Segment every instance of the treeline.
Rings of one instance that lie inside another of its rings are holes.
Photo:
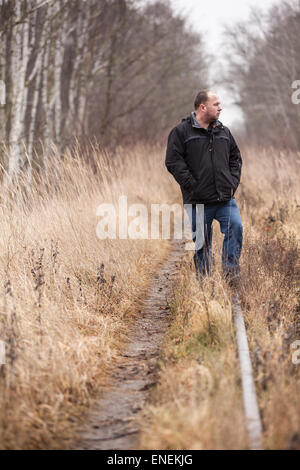
[[[189,111],[196,90],[206,85],[207,67],[201,38],[186,29],[184,20],[174,14],[166,0],[143,3],[132,0],[1,0],[0,5],[0,78],[6,85],[6,105],[1,107],[1,123],[0,138],[2,145],[2,164],[10,176],[24,166],[30,171],[32,166],[45,164],[40,155],[46,155],[53,142],[61,152],[76,141],[83,144],[96,140],[102,145],[115,145],[131,139],[156,139],[185,113]]]
[[[230,51],[227,56],[230,66],[227,82],[236,93],[238,103],[244,112],[246,128],[246,134],[251,142],[264,145],[270,144],[286,148],[300,149],[300,105],[299,101],[300,95],[297,91],[300,87],[295,81],[300,80],[300,2],[293,0],[279,3],[271,8],[266,15],[253,11],[250,19],[237,25],[227,34],[229,41],[226,48]]]

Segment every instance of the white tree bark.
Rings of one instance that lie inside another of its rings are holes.
[[[22,23],[14,27],[13,42],[13,47],[11,55],[11,68],[12,72],[11,77],[12,111],[12,122],[9,139],[9,163],[8,172],[10,179],[17,174],[25,152],[22,148],[22,143],[24,143],[24,136],[25,116],[27,103],[28,85],[25,80],[30,50],[29,47],[29,24],[27,19]],[[16,1],[16,17],[20,19],[21,13],[21,3]]]

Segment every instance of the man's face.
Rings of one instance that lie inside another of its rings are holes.
[[[208,95],[209,97],[207,102],[205,105],[201,105],[199,106],[203,106],[204,117],[207,122],[212,122],[218,119],[221,111],[222,109],[220,105],[220,101],[217,95],[215,94],[210,94]]]

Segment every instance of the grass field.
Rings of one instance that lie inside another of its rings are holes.
[[[146,204],[180,202],[180,189],[164,167],[164,149],[160,147],[137,145],[133,148],[119,148],[114,156],[95,148],[92,164],[81,155],[52,155],[47,172],[33,175],[30,186],[22,178],[10,193],[6,193],[1,205],[0,267],[2,280],[0,307],[0,339],[6,343],[6,364],[0,367],[0,447],[6,449],[69,448],[89,408],[108,384],[108,373],[126,342],[128,326],[134,319],[156,269],[157,262],[167,256],[170,247],[168,240],[101,240],[96,236],[97,208],[101,202],[118,204],[119,195],[126,195],[129,202]],[[237,194],[244,227],[244,247],[241,261],[243,273],[241,294],[264,428],[265,448],[300,448],[300,421],[299,366],[292,364],[290,344],[299,337],[299,289],[296,266],[299,235],[299,154],[278,153],[275,149],[245,149],[242,183]],[[192,253],[188,253],[180,273],[172,305],[172,325],[167,333],[160,364],[159,381],[143,414],[141,448],[168,449],[247,448],[241,397],[241,389],[230,303],[230,291],[223,281],[220,271],[221,237],[215,227],[214,239],[217,266],[212,276],[199,286],[190,265]]]
[[[241,259],[242,277],[240,293],[251,354],[259,405],[262,418],[264,445],[266,449],[300,449],[300,365],[294,364],[292,344],[300,338],[299,258],[298,254],[300,227],[299,153],[279,153],[274,149],[258,150],[245,148],[242,184],[238,190],[237,197],[244,228],[244,245]],[[211,276],[199,285],[190,269],[192,254],[188,256],[180,273],[172,307],[173,311],[172,324],[166,339],[160,364],[158,384],[152,394],[151,402],[143,415],[141,424],[143,428],[141,448],[156,449],[247,449],[248,445],[243,412],[240,375],[236,349],[235,334],[231,316],[230,289],[223,280],[220,267],[222,239],[217,222],[214,222],[214,247],[216,266]]]
[[[168,240],[100,240],[95,233],[99,218],[96,214],[99,203],[114,203],[117,207],[119,195],[126,195],[130,201],[146,204],[153,202],[162,202],[171,196],[160,148],[137,146],[129,150],[120,148],[114,156],[95,149],[93,166],[78,155],[72,156],[65,154],[63,160],[54,154],[47,172],[33,177],[30,189],[22,179],[1,205],[0,269],[2,282],[1,293],[0,339],[6,343],[6,365],[0,366],[0,448],[66,448],[70,446],[76,430],[96,395],[100,395],[107,382],[107,373],[114,364],[114,359],[126,342],[128,322],[133,321],[158,262],[168,253]]]

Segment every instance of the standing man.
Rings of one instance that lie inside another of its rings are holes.
[[[169,135],[166,156],[166,167],[180,185],[185,208],[189,214],[193,235],[193,239],[196,243],[194,257],[197,278],[210,272],[212,257],[211,247],[212,241],[212,223],[214,218],[219,222],[221,231],[224,235],[222,254],[222,264],[225,275],[231,279],[238,279],[240,270],[239,262],[242,246],[243,232],[240,214],[234,195],[240,182],[242,161],[239,149],[229,129],[218,120],[221,110],[219,98],[215,93],[209,90],[202,90],[197,95],[194,103],[195,111],[172,130]]]

